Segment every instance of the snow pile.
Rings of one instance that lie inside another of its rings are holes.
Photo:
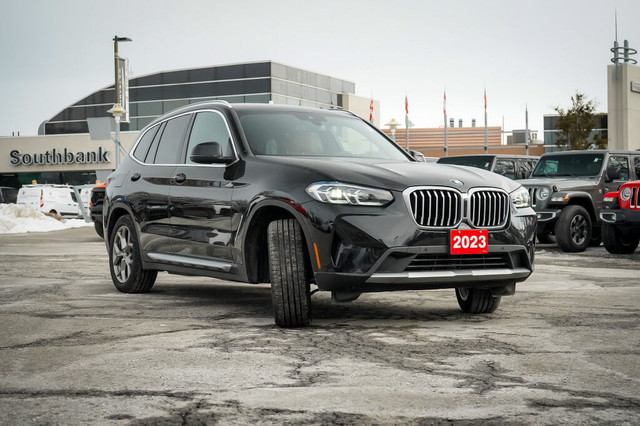
[[[52,216],[48,216],[29,205],[5,204],[0,204],[0,234],[6,234],[36,232],[45,232],[92,225],[92,223],[88,223],[81,219],[65,219],[59,220]]]

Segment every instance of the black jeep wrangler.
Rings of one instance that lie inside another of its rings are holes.
[[[532,205],[538,216],[537,237],[541,243],[550,243],[554,235],[559,247],[566,252],[581,252],[591,245],[599,245],[601,241],[600,229],[601,225],[599,214],[603,207],[603,197],[608,192],[616,191],[623,183],[640,178],[640,151],[631,151],[586,150],[546,153],[541,157],[529,179],[519,181],[529,191]]]

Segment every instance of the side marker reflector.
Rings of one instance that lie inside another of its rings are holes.
[[[321,265],[318,252],[317,245],[316,243],[313,244],[315,252],[315,253],[318,269],[319,270],[321,270]]]

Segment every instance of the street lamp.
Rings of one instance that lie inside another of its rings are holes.
[[[131,42],[132,39],[125,37],[118,37],[117,35],[113,37],[114,45],[114,62],[115,84],[114,88],[115,90],[115,103],[111,109],[106,112],[113,114],[115,121],[115,168],[117,169],[119,165],[120,149],[120,119],[126,111],[121,104],[121,99],[119,75],[119,65],[118,42]]]
[[[395,135],[397,127],[399,127],[400,123],[398,123],[393,117],[388,124],[387,122],[385,125],[386,127],[387,125],[390,129],[391,133],[391,137],[395,142]]]

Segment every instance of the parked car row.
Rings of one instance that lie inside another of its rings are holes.
[[[92,185],[40,184],[35,183],[24,185],[18,189],[11,187],[0,187],[0,203],[12,203],[22,205],[29,205],[44,213],[58,216],[79,218],[84,216],[84,212],[88,211],[89,201]]]
[[[536,240],[556,239],[561,250],[577,252],[603,240],[608,251],[629,254],[639,245],[639,184],[630,182],[640,176],[640,152],[596,151],[549,153],[540,157],[497,155],[447,157],[431,163],[419,152],[406,152],[369,123],[348,112],[278,105],[229,104],[221,100],[186,106],[159,117],[141,131],[117,170],[103,184],[84,189],[96,232],[105,239],[112,282],[123,293],[149,293],[160,271],[252,283],[270,283],[275,323],[284,327],[306,326],[310,321],[311,294],[326,290],[338,302],[350,302],[367,292],[453,288],[461,310],[468,313],[490,313],[496,310],[502,297],[515,294],[516,284],[527,279],[533,270]],[[44,201],[54,185],[21,188],[44,210],[65,212],[63,204],[76,192],[55,187],[61,198],[55,206]]]
[[[640,151],[631,151],[590,150],[547,153],[540,157],[501,155],[465,155],[440,158],[437,163],[466,165],[492,171],[517,180],[529,191],[532,205],[537,214],[538,221],[536,233],[539,243],[549,243],[555,241],[562,250],[568,252],[580,252],[603,242],[609,251],[622,253],[624,248],[613,248],[617,242],[629,250],[635,238],[634,223],[628,223],[618,228],[627,230],[624,234],[607,225],[607,218],[615,218],[615,221],[626,220],[634,215],[610,214],[602,215],[603,208],[607,208],[605,197],[614,198],[619,188],[629,194],[636,187],[632,180],[640,178]],[[634,209],[638,207],[627,207],[624,200],[617,205]]]

